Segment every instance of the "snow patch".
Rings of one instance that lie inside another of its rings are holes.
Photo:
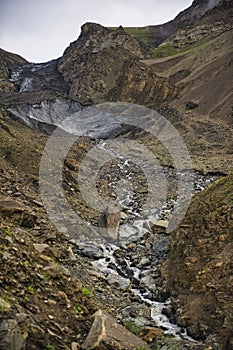
[[[212,9],[213,8],[221,2],[221,0],[209,0],[208,5],[208,9]]]
[[[30,78],[26,77],[21,85],[20,91],[19,92],[29,91],[33,90],[33,88],[32,84],[33,78]]]

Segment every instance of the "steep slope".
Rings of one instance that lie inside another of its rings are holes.
[[[230,31],[211,41],[196,50],[196,52],[185,57],[182,63],[182,69],[191,72],[188,76],[175,83],[180,92],[179,97],[179,101],[174,101],[173,106],[181,111],[186,101],[193,101],[198,104],[196,111],[203,115],[208,115],[212,118],[224,120],[232,124],[232,116],[230,113],[232,106],[233,91],[232,72],[233,31]],[[176,75],[181,67],[181,64],[175,67],[170,72],[172,76]]]
[[[46,137],[20,124],[0,115],[0,252],[0,275],[1,279],[0,288],[0,349],[70,349],[71,342],[75,340],[77,335],[77,330],[80,330],[80,339],[84,339],[91,325],[90,315],[98,308],[93,302],[82,294],[82,285],[78,279],[71,281],[68,271],[62,262],[70,254],[64,239],[49,222],[39,196],[38,181],[38,168],[41,155],[46,141]]]
[[[204,115],[208,115],[213,118],[231,122],[232,94],[233,89],[232,76],[232,69],[233,31],[228,31],[213,39],[203,42],[196,48],[172,57],[167,58],[143,61],[153,66],[155,70],[165,77],[169,78],[170,83],[177,88],[179,98],[170,104],[181,112],[185,112],[187,101],[194,101],[197,105],[194,112]],[[182,37],[179,41],[182,42]]]
[[[207,25],[202,23],[189,29],[179,31],[157,49],[157,52],[168,57],[145,60],[143,62],[153,67],[156,73],[165,78],[168,78],[170,84],[176,88],[177,95],[169,105],[179,111],[182,116],[182,118],[176,120],[176,126],[181,132],[184,137],[192,155],[196,167],[202,164],[201,168],[203,169],[203,160],[201,160],[204,154],[206,170],[215,168],[230,169],[232,162],[232,151],[233,147],[232,140],[232,116],[233,106],[232,102],[233,98],[232,71],[233,31],[228,29],[231,27],[231,21],[232,11],[229,12],[224,10],[225,16],[228,12],[228,23],[225,17],[226,25],[220,20]],[[212,19],[216,19],[214,10]]]
[[[175,34],[176,31],[180,29],[186,29],[197,25],[202,22],[215,24],[215,19],[220,20],[225,23],[225,22],[229,23],[229,10],[233,11],[232,10],[232,4],[231,0],[194,0],[191,6],[180,13],[172,20],[164,24],[160,25],[152,25],[144,27],[128,27],[124,29],[138,40],[153,48],[158,46],[168,38]]]
[[[204,339],[210,335],[214,336],[218,349],[231,350],[233,345],[232,331],[233,319],[232,276],[233,268],[232,263],[233,255],[233,176],[231,175],[218,181],[203,192],[195,196],[186,217],[173,235],[168,260],[164,270],[167,282],[167,286],[172,296],[173,304],[176,309],[176,316],[180,324],[187,327],[192,336]]]
[[[25,103],[34,104],[39,103],[44,100],[52,100],[58,97],[66,97],[68,92],[69,86],[64,80],[57,69],[57,61],[53,60],[42,64],[38,64],[23,62],[17,66],[11,67],[11,66],[7,59],[7,54],[2,54],[2,60],[8,72],[6,79],[7,85],[11,84],[12,88],[11,93],[7,93],[7,91],[2,91],[0,98],[1,105],[8,106]]]

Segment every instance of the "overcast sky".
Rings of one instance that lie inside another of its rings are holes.
[[[65,48],[73,41],[77,39],[80,33],[80,26],[86,22],[94,22],[99,23],[105,26],[141,26],[164,23],[172,19],[181,11],[191,5],[192,0],[104,0],[0,0],[0,47],[8,51],[18,53],[29,61],[36,62],[44,62],[58,57],[62,55]]]

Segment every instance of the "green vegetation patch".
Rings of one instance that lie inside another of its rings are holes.
[[[123,27],[124,31],[139,41],[147,45],[150,45],[151,40],[152,36],[152,29],[148,26],[144,27]],[[118,28],[114,27],[109,28],[115,30]]]
[[[182,47],[176,47],[175,45],[168,43],[170,44],[163,44],[156,48],[152,50],[152,54],[151,58],[160,58],[167,57],[171,56],[185,53],[190,51],[205,44],[205,43],[209,40],[205,38],[198,41],[197,42],[185,45]]]
[[[151,31],[150,27],[147,26],[145,27],[125,27],[124,30],[129,34],[139,41],[143,42],[144,44],[149,45],[151,40],[152,34],[152,29]]]
[[[3,295],[1,296],[0,297],[0,312],[4,312],[9,310],[11,307],[11,300],[8,296],[4,295]]]
[[[138,327],[135,323],[130,320],[126,320],[124,326],[125,324],[125,328],[132,333],[136,335],[138,335],[139,331],[140,331],[140,327]]]
[[[91,297],[91,293],[92,294],[90,290],[88,288],[84,287],[82,289],[82,294],[87,297],[89,297],[87,298]]]

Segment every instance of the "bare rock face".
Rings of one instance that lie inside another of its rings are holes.
[[[199,19],[203,17],[206,13],[217,5],[221,2],[223,2],[223,0],[194,0],[191,6],[187,9],[182,12],[177,16],[175,20],[177,23],[177,27],[180,28],[192,25]]]
[[[171,88],[167,80],[159,77],[148,67],[143,64],[140,60],[146,57],[146,49],[138,41],[128,34],[120,27],[116,30],[109,29],[97,24],[87,23],[82,26],[82,31],[80,37],[67,48],[63,56],[58,63],[58,69],[65,79],[70,85],[69,97],[85,104],[100,103],[107,100],[112,101],[124,101],[147,104],[151,104],[157,101],[166,100],[170,95],[174,94],[174,89]]]
[[[177,30],[190,28],[197,25],[204,20],[211,21],[214,25],[216,20],[220,20],[222,21],[224,17],[229,18],[227,14],[228,10],[232,8],[232,0],[194,0],[191,6],[186,9],[178,14],[173,20],[161,25],[150,26],[146,27],[151,34],[150,34],[148,38],[148,42],[151,47],[156,47],[162,43],[168,38],[174,35]],[[216,14],[215,18],[212,17]]]
[[[130,35],[126,33],[122,27],[115,30],[104,27],[99,24],[93,23],[85,23],[81,28],[81,33],[78,39],[72,43],[70,45],[65,51],[63,57],[64,58],[72,56],[80,57],[80,58],[91,53],[96,54],[100,52],[105,49],[112,48],[122,47],[138,57],[138,58],[143,59],[145,55],[148,50],[144,47],[135,39]],[[60,70],[64,70],[66,65],[64,61],[60,63]]]
[[[154,70],[143,63],[143,59],[148,57],[150,49],[130,35],[121,27],[115,30],[107,28],[95,23],[87,23],[82,26],[81,35],[65,51],[63,56],[59,59],[39,64],[29,63],[15,55],[0,51],[0,62],[3,68],[0,69],[0,102],[9,107],[26,104],[33,105],[39,104],[43,101],[53,101],[58,98],[66,98],[77,101],[84,105],[98,104],[107,101],[131,102],[151,106],[170,100],[176,96],[176,89],[172,87],[167,78],[159,77]]]
[[[130,332],[125,328],[117,323],[115,319],[107,313],[99,309],[94,315],[95,318],[91,329],[86,340],[82,346],[82,349],[93,350],[134,350],[138,348],[145,349],[149,349],[148,344]]]

